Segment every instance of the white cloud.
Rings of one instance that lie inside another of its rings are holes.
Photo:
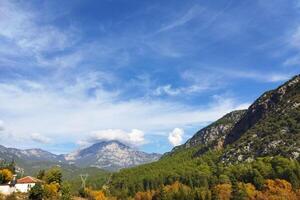
[[[10,1],[2,1],[0,7],[1,12],[0,25],[0,36],[1,36],[12,41],[20,48],[27,51],[34,52],[49,51],[62,50],[67,47],[73,44],[74,38],[72,38],[74,30],[66,31],[62,31],[53,26],[47,25],[38,25],[37,20],[37,13],[27,11],[15,4]]]
[[[292,55],[287,57],[283,63],[284,66],[291,66],[300,65],[300,51],[299,53],[300,47],[300,25],[299,25],[288,34],[287,35],[286,37],[287,47],[288,50],[296,50],[296,53],[292,54]]]
[[[178,145],[182,144],[183,140],[184,130],[179,128],[174,128],[172,132],[169,133],[168,139],[170,143],[174,146],[178,146]]]
[[[208,68],[208,73],[215,74],[217,73],[220,78],[218,79],[235,78],[250,79],[261,82],[276,82],[285,81],[291,78],[292,76],[291,74],[287,73],[273,72],[253,71],[249,70],[245,70],[229,68],[216,68],[210,67],[212,68]],[[197,77],[197,73],[193,73],[196,78]]]
[[[102,130],[94,131],[92,132],[90,137],[88,141],[86,142],[93,143],[96,141],[105,141],[116,140],[129,145],[132,146],[139,146],[145,144],[146,141],[145,140],[143,131],[136,129],[132,129],[132,130],[128,132],[120,129],[105,129],[107,130]]]
[[[32,133],[31,135],[31,139],[35,142],[40,143],[47,144],[51,142],[51,139],[45,136],[40,134],[41,133]]]
[[[184,25],[190,21],[194,18],[200,13],[201,13],[203,9],[196,5],[191,8],[182,16],[178,18],[170,23],[165,25],[156,32],[158,33],[170,30]]]
[[[299,47],[300,49],[300,26],[298,26],[292,33],[290,37],[289,36],[288,41],[290,46],[298,49]]]
[[[274,73],[270,72],[272,73],[265,74],[260,72],[248,71],[241,71],[235,70],[233,71],[232,72],[232,76],[238,78],[244,78],[251,79],[262,82],[276,82],[285,81],[287,80],[291,77],[290,74]]]
[[[70,26],[62,30],[52,25],[45,23],[39,23],[41,13],[31,9],[24,9],[20,3],[5,0],[0,3],[0,35],[1,43],[0,52],[2,64],[9,66],[19,65],[25,63],[18,63],[18,59],[22,60],[26,58],[31,61],[31,65],[35,63],[41,66],[45,66],[49,63],[54,64],[50,67],[63,67],[66,65],[70,65],[77,61],[80,57],[71,52],[69,56],[65,56],[64,61],[59,57],[54,56],[54,58],[43,58],[42,54],[51,52],[62,51],[73,46],[78,41],[79,35],[76,29]],[[73,59],[70,59],[71,54]]]
[[[0,131],[1,131],[5,130],[4,123],[1,119],[0,121]]]
[[[177,95],[182,93],[180,89],[176,89],[172,88],[172,87],[169,83],[168,85],[160,86],[155,89],[154,94],[154,95],[158,95],[157,96],[165,94],[173,96]]]
[[[121,101],[118,95],[118,91],[107,91],[102,86],[104,79],[109,76],[98,74],[89,74],[76,79],[76,81],[62,83],[58,81],[52,80],[49,84],[45,83],[23,80],[12,82],[0,83],[0,115],[5,122],[5,128],[10,131],[15,138],[26,141],[28,133],[39,133],[45,137],[56,138],[60,141],[74,141],[83,140],[89,137],[91,132],[97,130],[117,129],[122,130],[131,130],[133,127],[147,134],[155,134],[158,132],[164,132],[174,127],[182,127],[186,126],[206,123],[214,120],[220,117],[224,114],[237,108],[240,104],[231,98],[214,99],[210,104],[201,106],[190,106],[166,100],[136,99]],[[140,131],[125,132],[128,140],[141,144],[144,140]]]
[[[285,66],[289,66],[300,65],[300,54],[298,54],[285,60],[283,64]]]
[[[236,110],[241,110],[248,109],[251,104],[249,103],[242,103],[244,104],[240,104],[237,108],[236,106]]]
[[[188,94],[197,93],[209,90],[213,90],[215,87],[216,86],[206,84],[203,82],[202,84],[200,83],[193,84],[189,86],[184,87],[174,88],[169,84],[162,86],[157,87],[154,91],[153,94],[153,95],[157,96],[164,95],[175,96],[183,94]]]

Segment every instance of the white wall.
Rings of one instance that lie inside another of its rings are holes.
[[[6,195],[13,193],[15,191],[15,187],[11,187],[8,185],[0,185],[0,193]]]
[[[27,183],[21,184],[19,183],[15,185],[16,191],[23,192],[23,193],[27,193],[35,184],[36,183]]]

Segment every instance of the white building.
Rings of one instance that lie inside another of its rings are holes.
[[[42,181],[36,178],[29,176],[24,177],[17,180],[15,180],[15,176],[14,175],[14,180],[7,184],[0,185],[0,193],[6,195],[10,194],[14,192],[18,192],[27,193],[34,185],[38,183],[42,183]]]
[[[15,192],[15,187],[14,187],[9,184],[1,184],[0,187],[0,193],[6,195],[8,195],[14,192]]]
[[[36,178],[29,176],[28,176],[18,179],[16,184],[15,185],[16,191],[19,192],[23,192],[25,193],[29,191],[34,185],[38,183],[42,183],[42,181]]]

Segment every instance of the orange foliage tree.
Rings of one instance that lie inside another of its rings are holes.
[[[297,200],[299,199],[294,191],[293,191],[291,183],[287,182],[286,180],[278,179],[273,180],[269,179],[267,179],[264,186],[262,193],[258,193],[257,198],[257,199],[262,200],[266,200],[264,199],[271,200]]]
[[[154,193],[150,191],[145,191],[147,192],[140,192],[136,193],[136,194],[134,199],[137,200],[152,200]]]
[[[12,180],[13,176],[12,172],[8,169],[2,169],[1,171],[0,169],[1,183],[6,183]]]
[[[102,192],[104,191],[98,190],[93,190],[88,188],[86,189],[85,189],[87,194],[88,194],[89,199],[96,200],[107,200],[107,199],[104,193]]]
[[[229,200],[231,198],[231,194],[232,190],[231,184],[225,183],[224,184],[220,184],[216,185],[213,189],[214,190],[213,192],[217,195],[217,199],[222,200]]]

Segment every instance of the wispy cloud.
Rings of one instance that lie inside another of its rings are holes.
[[[0,34],[4,39],[9,40],[14,43],[23,50],[37,53],[45,51],[51,51],[62,50],[73,44],[74,38],[74,30],[60,30],[54,26],[48,25],[37,25],[36,18],[35,14],[31,12],[26,11],[9,1],[2,1],[1,4],[1,12],[0,29]]]
[[[50,138],[43,135],[39,133],[32,133],[31,136],[30,136],[33,141],[38,143],[47,144],[51,142],[52,140]]]
[[[285,37],[287,45],[286,46],[287,50],[291,50],[293,51],[292,55],[289,55],[285,60],[283,63],[284,66],[295,66],[300,65],[300,25],[290,31],[290,34],[287,34],[286,39]]]
[[[163,86],[159,86],[154,90],[153,95],[158,96],[165,95],[174,96],[186,94],[189,95],[189,94],[200,93],[205,91],[209,91],[214,90],[216,85],[213,86],[213,84],[211,85],[198,83],[194,83],[194,84],[187,86],[183,87],[173,88],[172,85],[168,84]]]
[[[300,65],[300,54],[296,54],[296,55],[286,59],[283,64],[285,66],[293,66]]]
[[[149,135],[162,134],[166,142],[174,127],[180,127],[186,131],[186,127],[205,124],[234,109],[246,108],[249,104],[235,100],[234,95],[240,95],[238,90],[232,97],[224,96],[218,99],[216,94],[226,94],[229,84],[239,84],[241,80],[258,85],[266,83],[277,83],[288,79],[294,71],[289,68],[270,67],[273,63],[263,58],[266,53],[260,49],[259,55],[251,49],[252,41],[267,41],[274,47],[275,40],[266,39],[262,36],[270,34],[258,29],[258,21],[265,24],[267,16],[250,15],[246,10],[252,10],[256,4],[251,4],[251,9],[245,6],[250,4],[228,1],[218,4],[201,2],[196,5],[179,4],[173,5],[166,3],[164,7],[143,2],[140,8],[136,7],[136,13],[123,12],[113,18],[108,14],[82,13],[72,12],[64,13],[66,18],[59,17],[47,6],[47,20],[32,2],[3,0],[0,5],[0,115],[5,124],[5,129],[2,128],[1,134],[9,133],[10,137],[28,144],[46,143],[49,138],[59,138],[61,142],[72,141],[90,142],[89,137],[98,140],[113,139],[122,139],[120,135],[124,135],[132,141],[143,143]],[[286,55],[285,65],[295,65],[299,63],[299,28],[294,27],[285,41],[286,49],[281,58],[280,63]],[[253,17],[253,23],[249,23],[249,16]],[[68,9],[74,9],[70,3]],[[146,7],[151,8],[144,12]],[[94,28],[100,26],[101,30]],[[235,65],[251,66],[243,67]]]
[[[76,141],[90,137],[91,132],[99,133],[103,136],[106,129],[117,130],[130,130],[134,127],[135,129],[143,131],[146,135],[158,132],[165,132],[175,127],[183,127],[188,125],[199,124],[214,120],[241,105],[233,99],[227,98],[222,99],[222,101],[214,100],[213,103],[205,107],[190,107],[183,104],[166,101],[150,100],[139,99],[124,101],[119,101],[116,91],[108,91],[103,88],[101,82],[102,80],[96,79],[92,76],[85,76],[85,77],[63,86],[63,90],[58,90],[54,89],[58,83],[52,85],[37,83],[38,84],[31,83],[24,87],[24,81],[20,81],[15,83],[0,83],[0,114],[6,122],[6,130],[11,132],[14,136],[26,140],[27,133],[38,133],[48,138],[58,138]],[[135,140],[136,136],[141,136],[132,134],[132,139]]]
[[[292,33],[288,39],[288,42],[290,46],[298,49],[299,47],[300,49],[300,26],[298,26]]]
[[[4,125],[4,123],[1,119],[0,122],[0,131],[1,131],[5,130]]]
[[[5,0],[0,3],[1,16],[0,19],[0,45],[1,43],[0,54],[7,60],[2,64],[10,66],[11,62],[10,59],[19,60],[23,63],[24,58],[31,60],[34,62],[45,54],[58,51],[63,51],[72,46],[78,41],[78,32],[73,26],[62,30],[50,24],[38,24],[38,14],[32,10],[25,10],[17,3]],[[17,64],[22,65],[22,63],[14,63]],[[38,65],[44,63],[37,63]]]
[[[188,10],[184,14],[173,21],[169,23],[162,26],[156,33],[159,33],[173,29],[184,25],[193,19],[203,11],[204,9],[197,5],[195,5]]]
[[[140,130],[136,129],[132,129],[131,131],[127,131],[129,132],[119,129],[108,129],[104,130],[91,131],[89,138],[88,137],[85,143],[87,143],[92,144],[98,141],[107,141],[116,140],[131,146],[140,146],[146,143],[146,138],[145,140],[144,132]]]
[[[211,68],[207,68],[209,72],[210,71],[215,73],[219,73],[219,75],[225,77],[230,78],[249,79],[250,79],[261,82],[269,82],[273,83],[278,82],[285,81],[292,77],[292,74],[287,73],[271,72],[264,72],[256,71],[245,69],[245,70],[229,68],[217,68],[213,67]]]

